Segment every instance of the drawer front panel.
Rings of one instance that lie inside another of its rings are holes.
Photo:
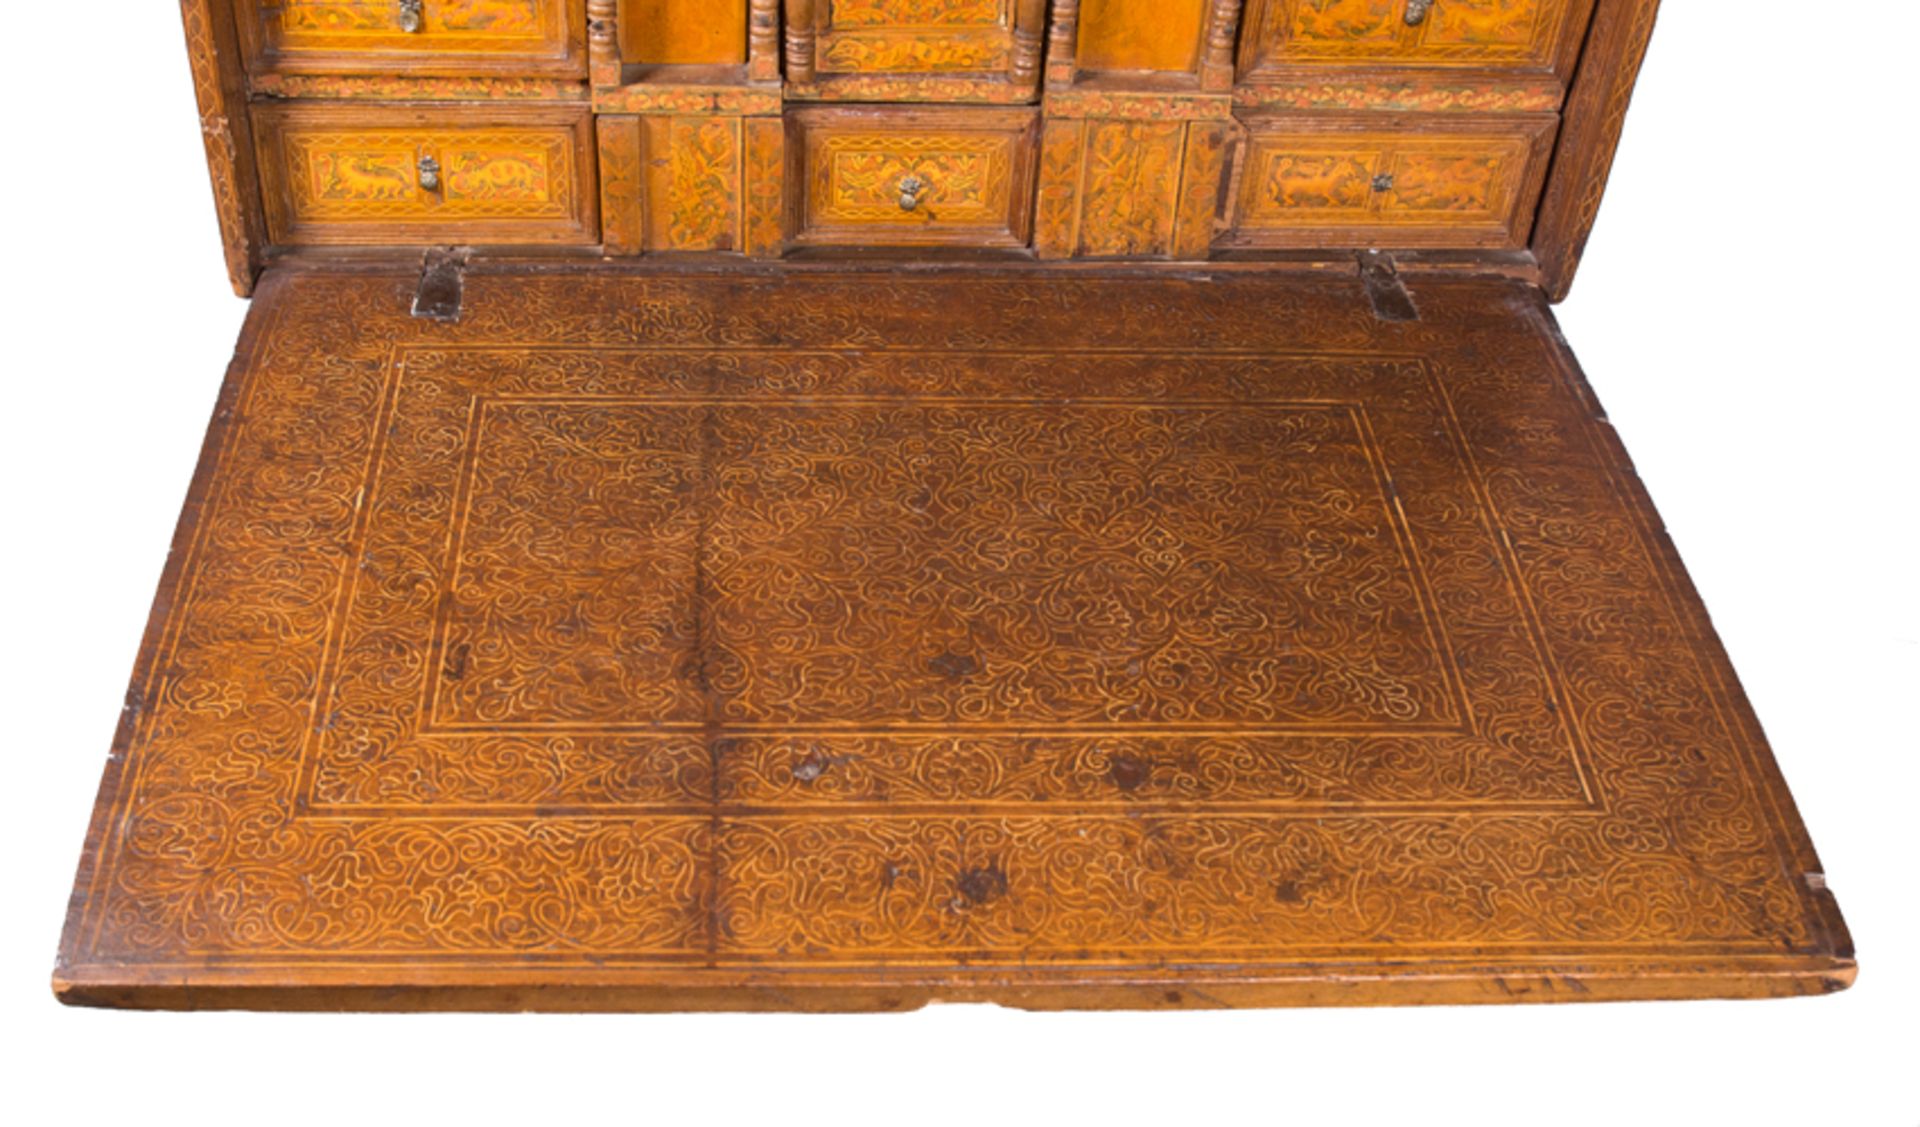
[[[442,110],[431,113],[265,107],[258,112],[270,231],[276,242],[292,244],[402,244],[471,241],[494,243],[587,243],[597,240],[587,113],[573,110],[487,111],[478,119]]]
[[[1250,0],[1242,56],[1242,70],[1253,71],[1296,64],[1405,64],[1425,66],[1546,67],[1571,56],[1592,0]]]
[[[240,22],[247,37],[256,69],[288,71],[363,72],[405,67],[413,73],[523,73],[584,75],[583,0],[370,0],[235,0],[242,7]]]
[[[1524,244],[1554,125],[1551,117],[1484,124],[1432,123],[1440,132],[1371,130],[1364,124],[1293,120],[1249,121],[1232,228],[1224,242],[1231,246],[1308,246],[1347,245],[1461,247],[1514,247]]]
[[[795,180],[803,192],[797,241],[806,244],[913,246],[951,244],[1025,246],[1029,238],[1033,186],[1036,114],[1025,110],[892,110],[801,110],[791,119],[799,141],[792,147],[802,165]]]
[[[925,74],[996,71],[1008,66],[1011,48],[1011,0],[815,0],[822,13],[817,69],[827,73],[870,74]]]

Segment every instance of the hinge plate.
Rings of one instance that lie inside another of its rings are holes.
[[[426,253],[411,312],[414,317],[443,322],[456,322],[460,319],[464,294],[464,273],[471,251],[466,248],[433,248]]]
[[[1383,321],[1402,322],[1419,320],[1419,313],[1401,279],[1391,256],[1376,250],[1365,250],[1357,254],[1359,274],[1376,317]]]

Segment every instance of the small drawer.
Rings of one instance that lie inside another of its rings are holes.
[[[233,0],[252,69],[288,73],[384,73],[400,68],[415,75],[531,75],[581,77],[586,73],[584,10],[581,0]]]
[[[820,108],[797,110],[789,118],[791,160],[796,162],[790,181],[801,194],[794,241],[800,245],[922,246],[948,245],[1024,247],[1030,240],[1035,167],[1037,114],[1034,110],[966,109]]]
[[[1566,74],[1577,52],[1593,0],[1249,0],[1241,46],[1241,78],[1254,80],[1291,67],[1403,66],[1551,70]]]
[[[1235,174],[1237,184],[1229,228],[1217,245],[1242,248],[1342,246],[1465,248],[1510,248],[1524,245],[1541,186],[1555,125],[1552,115],[1518,118],[1437,118],[1419,123],[1396,117],[1385,127],[1357,115],[1350,117],[1276,117],[1243,119],[1247,134]]]
[[[585,108],[488,108],[476,110],[262,105],[255,110],[267,218],[272,239],[281,244],[398,245],[464,242],[502,244],[596,243],[598,234],[589,113]]]

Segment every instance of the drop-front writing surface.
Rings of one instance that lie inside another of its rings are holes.
[[[896,1008],[948,997],[1051,1007],[1779,995],[1838,989],[1854,973],[1845,931],[1768,752],[1658,522],[1528,287],[1515,281],[1421,280],[1415,322],[1374,318],[1348,280],[810,273],[779,277],[625,275],[586,265],[560,271],[473,270],[458,325],[408,317],[412,272],[281,268],[269,275],[193,491],[95,820],[58,979],[68,1000],[106,1004],[434,1008]]]

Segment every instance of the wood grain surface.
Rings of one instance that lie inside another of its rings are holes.
[[[1354,278],[813,272],[669,273],[600,266],[473,269],[457,325],[410,319],[414,271],[282,266],[267,273],[222,395],[153,613],[77,879],[54,988],[69,1003],[146,1007],[594,1009],[899,1009],[951,998],[1043,1008],[1514,1001],[1804,994],[1842,989],[1855,973],[1847,933],[1772,757],[1653,508],[1531,286],[1511,281],[1411,278],[1418,321],[1377,321]]]

